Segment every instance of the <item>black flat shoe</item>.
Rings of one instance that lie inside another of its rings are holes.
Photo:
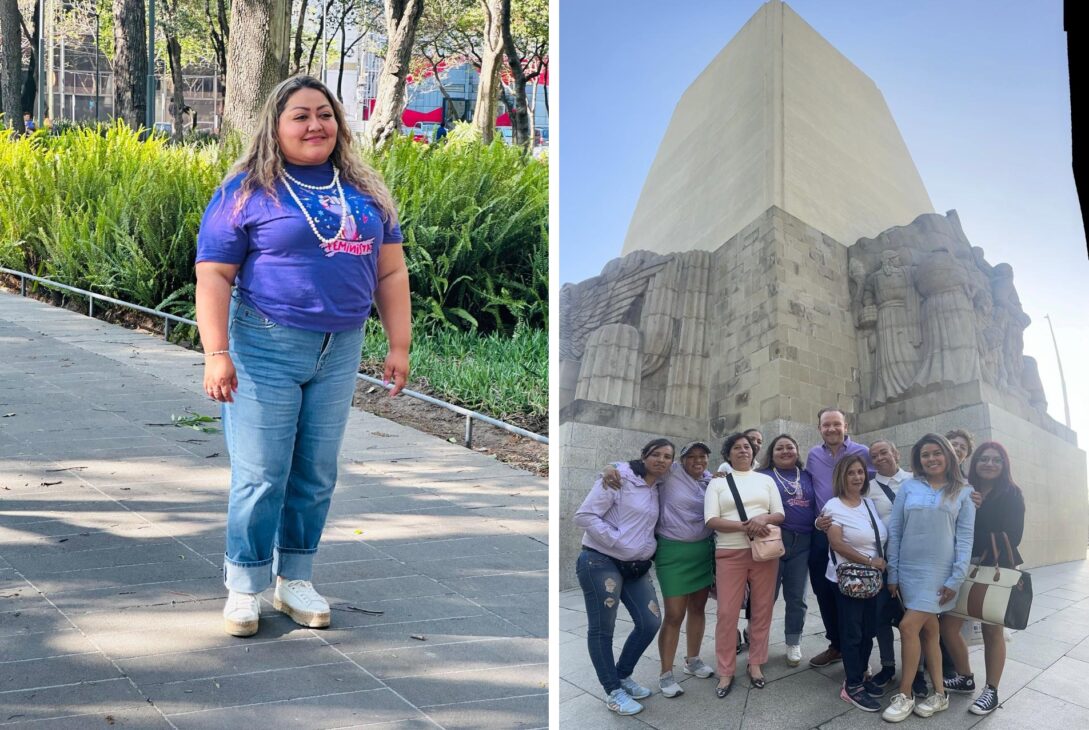
[[[731,691],[733,687],[735,678],[731,677],[729,683],[725,686],[717,686],[715,690],[716,696],[721,699],[726,697]]]
[[[756,678],[747,670],[748,675],[752,686],[757,689],[763,689],[766,685],[766,681],[764,677]]]

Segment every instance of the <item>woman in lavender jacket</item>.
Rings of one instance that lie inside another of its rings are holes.
[[[588,651],[598,677],[607,695],[606,706],[621,715],[634,715],[644,708],[636,701],[652,693],[630,677],[640,657],[653,640],[661,624],[660,611],[654,586],[648,573],[657,545],[654,532],[659,516],[659,485],[673,463],[675,448],[667,439],[654,439],[643,448],[639,459],[631,461],[621,473],[621,487],[617,490],[605,488],[600,477],[575,514],[574,523],[584,529],[583,549],[576,563],[576,571],[585,599],[588,620],[587,637]],[[625,604],[635,626],[625,642],[619,661],[614,661],[613,634],[619,603]]]

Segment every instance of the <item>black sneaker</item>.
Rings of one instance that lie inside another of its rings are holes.
[[[916,675],[912,685],[912,692],[915,698],[925,699],[928,695],[927,683],[923,674],[919,671]]]
[[[871,678],[871,683],[880,688],[885,688],[895,679],[895,667],[884,666],[878,673]]]
[[[872,681],[863,681],[863,688],[867,695],[877,698],[883,697],[885,693],[885,689],[882,687],[877,685]]]
[[[992,713],[999,705],[997,689],[990,685],[986,685],[984,690],[970,707],[969,711],[974,714],[979,715],[986,715]]]
[[[868,712],[877,712],[881,710],[881,705],[872,697],[867,693],[862,685],[852,688],[848,688],[844,685],[841,690],[841,699],[850,703],[861,710]]]
[[[957,674],[952,678],[943,679],[943,685],[947,692],[960,693],[971,693],[975,691],[974,677],[971,675],[961,675]]]

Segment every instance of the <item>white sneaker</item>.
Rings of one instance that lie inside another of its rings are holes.
[[[632,698],[636,700],[648,697],[652,694],[652,690],[641,685],[630,676],[620,680],[622,689]]]
[[[253,636],[258,630],[260,608],[258,594],[246,593],[230,590],[223,614],[226,632],[231,635],[241,637]]]
[[[330,626],[330,607],[326,600],[314,590],[311,582],[300,580],[285,580],[280,577],[275,588],[273,605],[275,609],[288,615],[297,623],[303,626],[314,628],[324,628]]]
[[[791,667],[795,667],[799,665],[802,659],[802,654],[800,645],[787,645],[786,650],[786,663]]]
[[[703,662],[702,658],[697,656],[693,658],[686,658],[684,663],[683,670],[685,674],[692,675],[701,678],[708,678],[712,676],[714,672],[710,666]]]
[[[659,679],[659,686],[663,695],[668,698],[672,698],[680,695],[684,693],[683,688],[676,682],[672,670],[661,675]]]
[[[901,722],[911,715],[915,705],[914,698],[898,692],[892,699],[889,705],[882,714],[882,718],[887,721],[895,723]]]
[[[947,710],[949,706],[948,694],[940,694],[935,692],[925,699],[915,705],[914,709],[914,713],[921,717],[929,717],[938,712]]]

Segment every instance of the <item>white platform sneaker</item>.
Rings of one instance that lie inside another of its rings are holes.
[[[244,593],[231,590],[228,597],[223,613],[226,632],[231,635],[241,637],[253,636],[258,630],[260,608],[258,594]]]
[[[296,580],[288,580],[278,577],[274,595],[273,605],[275,609],[288,615],[298,624],[312,628],[324,628],[330,625],[330,608],[327,601],[315,591],[310,581]]]

